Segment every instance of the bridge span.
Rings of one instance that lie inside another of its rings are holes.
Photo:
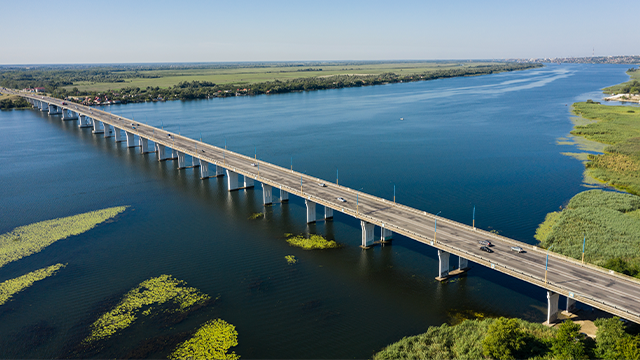
[[[126,142],[126,147],[139,147],[141,153],[156,153],[158,161],[177,160],[178,168],[199,167],[201,179],[226,175],[228,190],[232,191],[261,184],[264,205],[274,203],[274,188],[279,196],[279,201],[287,201],[290,194],[304,198],[308,223],[317,221],[316,204],[325,209],[321,219],[332,219],[335,210],[360,220],[362,231],[361,246],[366,249],[380,242],[390,241],[394,232],[437,249],[439,258],[437,278],[441,280],[468,270],[468,260],[546,289],[548,302],[547,322],[556,322],[559,309],[559,295],[567,297],[565,311],[572,312],[577,301],[640,324],[640,280],[548,251],[543,249],[444,218],[413,208],[269,163],[93,108],[73,103],[66,103],[59,99],[0,88],[3,92],[22,96],[36,108],[54,115],[59,114],[63,120],[78,120],[78,127],[93,127],[93,133],[115,138],[116,142]],[[479,249],[478,240],[490,240],[494,253],[485,253]],[[457,269],[450,272],[450,253],[458,257]],[[381,239],[374,240],[374,226],[381,227]],[[510,250],[514,246],[521,247],[525,252],[520,253]]]

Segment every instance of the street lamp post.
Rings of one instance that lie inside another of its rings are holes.
[[[434,232],[434,243],[436,243],[437,239],[436,241],[437,231],[437,216],[442,212],[440,211],[435,215]]]
[[[585,250],[586,236],[587,235],[583,235],[583,240],[582,257],[582,264],[584,265]]]
[[[336,171],[336,184],[339,185],[339,173],[337,168]]]
[[[257,160],[257,147],[254,147],[254,159]]]
[[[546,257],[545,270],[545,284],[547,284],[547,280],[548,264],[549,255],[547,251]],[[550,251],[553,246],[553,245],[546,250]]]
[[[290,165],[291,163],[290,167],[292,172],[293,172],[292,162],[292,158],[291,156],[291,160]]]
[[[473,208],[473,216],[472,225],[474,231],[475,229],[475,205]]]
[[[394,205],[396,202],[396,186],[394,183],[394,193],[393,197],[394,201]]]
[[[303,193],[303,184],[302,186],[303,182],[302,175],[301,176],[300,182],[301,186],[301,193]]]

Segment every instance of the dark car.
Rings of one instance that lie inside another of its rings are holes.
[[[481,246],[483,247],[480,247],[480,250],[484,251],[488,253],[493,253],[493,249],[492,251],[489,247],[485,246]]]

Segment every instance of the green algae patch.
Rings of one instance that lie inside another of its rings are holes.
[[[326,249],[337,248],[342,246],[336,242],[332,240],[327,240],[321,235],[312,234],[308,238],[303,236],[304,235],[289,236],[286,240],[290,245],[302,248],[306,250]]]
[[[294,255],[288,255],[284,257],[289,265],[293,265],[297,263],[298,262],[298,258],[297,260]]]
[[[66,266],[65,264],[57,264],[31,272],[19,277],[5,281],[0,284],[0,305],[4,304],[15,294],[29,287],[34,283],[53,275],[60,269]]]
[[[143,282],[127,293],[116,307],[107,313],[103,314],[98,320],[91,325],[91,333],[82,343],[87,344],[110,337],[120,330],[127,328],[137,319],[138,315],[149,316],[156,312],[162,311],[159,306],[171,301],[176,307],[173,312],[187,312],[190,308],[204,303],[210,300],[210,296],[201,292],[197,289],[192,287],[186,287],[186,282],[174,278],[169,275],[162,275]]]
[[[260,212],[258,213],[254,213],[250,215],[248,219],[250,220],[254,220],[260,218],[264,216],[264,213]]]
[[[179,345],[169,357],[171,359],[219,359],[236,360],[241,357],[234,352],[228,353],[228,349],[238,345],[237,338],[238,334],[234,326],[220,319],[216,319],[207,322],[199,328],[192,338]]]
[[[7,233],[0,235],[0,268],[8,263],[39,252],[46,247],[57,241],[64,239],[71,236],[83,233],[95,227],[96,225],[114,217],[125,210],[128,206],[119,206],[90,212],[72,216],[39,222],[24,226],[19,227]]]

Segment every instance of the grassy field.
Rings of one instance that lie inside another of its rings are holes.
[[[571,134],[609,145],[604,150],[604,155],[588,155],[589,162],[586,163],[588,175],[621,190],[627,191],[634,194],[640,194],[640,108],[627,106],[609,106],[586,102],[584,103],[574,103],[573,108],[574,113],[586,119],[595,121],[587,124],[575,126]]]
[[[485,62],[459,62],[412,62],[349,64],[324,64],[309,66],[283,66],[275,64],[262,67],[218,68],[186,69],[169,69],[138,71],[134,74],[142,76],[159,76],[155,78],[145,78],[141,77],[119,82],[94,83],[86,82],[78,82],[63,88],[70,90],[76,87],[81,91],[101,91],[112,90],[127,87],[138,87],[143,89],[149,86],[154,87],[167,88],[184,81],[207,81],[219,84],[231,84],[244,85],[268,81],[338,75],[344,74],[359,75],[373,75],[385,73],[410,74],[441,70],[487,65],[493,63]],[[134,73],[129,71],[122,74]]]

